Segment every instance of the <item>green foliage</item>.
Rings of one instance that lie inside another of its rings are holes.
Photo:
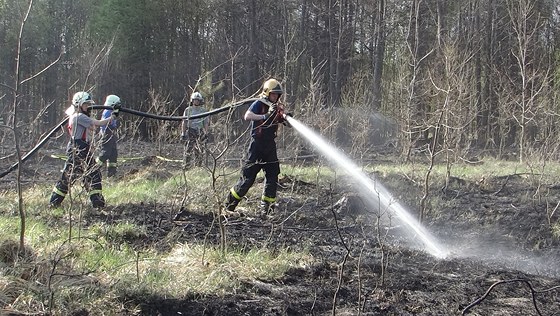
[[[560,221],[558,221],[558,222],[552,225],[552,233],[555,238],[560,239]]]
[[[232,250],[223,255],[220,249],[209,247],[205,248],[201,245],[185,245],[178,245],[164,257],[154,260],[140,259],[141,282],[136,282],[134,274],[120,276],[128,280],[120,291],[129,292],[155,292],[180,297],[194,293],[207,294],[216,294],[221,295],[232,291],[239,287],[242,280],[256,279],[271,280],[281,277],[290,268],[310,263],[314,260],[306,253],[283,250],[275,252],[265,249],[253,249],[248,251]]]
[[[58,241],[57,236],[60,228],[48,226],[41,218],[28,218],[26,222],[27,226],[26,231],[26,242],[30,244],[32,247],[37,248],[45,247],[54,242]],[[9,239],[19,235],[19,218],[14,215],[6,215],[2,214],[0,217],[0,239]]]
[[[86,248],[75,258],[79,266],[75,267],[87,271],[92,271],[97,274],[102,273],[106,273],[109,275],[114,275],[115,271],[119,271],[123,267],[129,267],[134,266],[135,252],[128,247],[124,246],[122,247],[97,247],[93,249],[89,248]],[[110,280],[104,280],[110,282]]]
[[[299,166],[283,165],[282,168],[282,172],[283,174],[306,182],[315,183],[319,180],[321,182],[317,184],[322,184],[332,182],[335,178],[337,173],[334,169],[326,165],[317,167],[318,166]]]

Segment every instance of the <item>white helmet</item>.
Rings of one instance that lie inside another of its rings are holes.
[[[115,95],[108,95],[106,98],[104,105],[113,107],[114,105],[122,103],[121,102],[121,98]]]
[[[190,101],[192,102],[194,100],[199,100],[201,104],[204,103],[204,99],[200,92],[195,92],[191,94],[191,96]]]
[[[87,103],[94,104],[94,102],[92,99],[90,94],[86,92],[82,91],[75,93],[72,99],[72,102],[73,106],[78,107],[82,105],[83,103]]]

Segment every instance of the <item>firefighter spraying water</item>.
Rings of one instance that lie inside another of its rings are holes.
[[[225,208],[226,215],[232,213],[254,183],[259,172],[263,170],[265,174],[265,184],[261,198],[260,211],[260,215],[265,216],[274,210],[276,202],[276,197],[280,167],[275,140],[277,131],[280,124],[286,124],[286,116],[284,113],[284,108],[280,100],[283,90],[279,82],[275,79],[270,79],[264,82],[260,99],[253,102],[245,114],[244,119],[251,122],[251,141],[245,161],[242,168],[240,177],[236,184],[231,188],[226,197]]]

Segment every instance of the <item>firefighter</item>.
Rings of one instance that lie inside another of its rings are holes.
[[[102,170],[106,165],[107,171],[107,177],[110,178],[116,175],[117,167],[117,160],[118,156],[117,141],[118,137],[116,133],[119,123],[119,122],[115,116],[110,123],[99,128],[101,139],[101,148],[100,153],[96,160],[97,163]],[[106,119],[111,117],[114,110],[115,105],[120,105],[121,101],[120,97],[113,95],[107,95],[104,106],[114,107],[110,109],[104,109],[101,118]]]
[[[185,119],[182,121],[181,138],[185,143],[184,150],[184,165],[188,166],[193,159],[196,165],[201,165],[203,161],[204,150],[207,137],[209,122],[208,117],[202,117],[204,118],[189,119]],[[189,106],[185,110],[183,114],[184,117],[188,117],[206,112],[207,110],[203,107],[204,103],[204,98],[200,92],[195,92],[191,94]]]
[[[252,103],[244,116],[244,120],[251,121],[251,140],[246,159],[241,170],[241,175],[237,183],[230,190],[227,196],[226,205],[226,213],[233,212],[243,197],[254,183],[257,175],[260,170],[264,170],[265,176],[265,183],[260,205],[260,211],[261,215],[266,215],[273,211],[275,206],[278,181],[278,177],[280,170],[275,139],[279,124],[284,123],[283,107],[280,102],[280,98],[283,92],[281,85],[276,79],[270,79],[264,82],[262,89],[261,98]]]
[[[81,91],[74,94],[72,101],[73,106],[66,111],[69,116],[67,127],[70,139],[67,145],[67,158],[60,179],[55,185],[50,200],[50,207],[55,208],[59,207],[69,191],[69,186],[76,180],[78,176],[82,176],[84,188],[88,191],[93,208],[104,208],[105,202],[102,193],[101,173],[98,166],[94,160],[90,148],[92,133],[97,126],[105,126],[111,123],[114,117],[118,116],[120,104],[115,104],[113,113],[109,118],[98,120],[90,117],[90,110],[89,105],[94,103],[89,93]]]

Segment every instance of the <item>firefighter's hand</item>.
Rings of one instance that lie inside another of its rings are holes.
[[[276,108],[275,115],[275,122],[280,123],[284,123],[285,121],[285,117],[284,108],[282,105],[278,105]]]
[[[202,142],[206,142],[208,138],[208,134],[206,132],[202,132],[200,136],[200,141]]]
[[[265,118],[268,119],[269,117],[274,116],[277,110],[277,106],[278,105],[274,104],[270,106],[269,105],[268,111],[265,115]]]
[[[117,117],[119,116],[119,112],[121,108],[121,104],[120,102],[113,104],[113,108],[112,115],[115,115],[113,116]]]

